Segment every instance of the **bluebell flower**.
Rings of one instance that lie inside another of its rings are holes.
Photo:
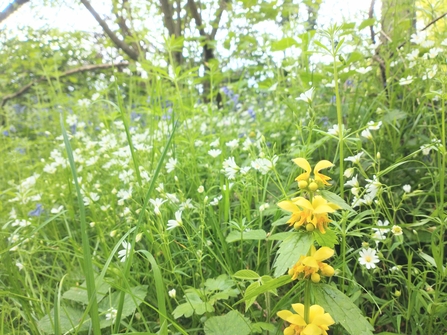
[[[22,148],[19,147],[15,149],[18,153],[23,154],[25,154],[25,150],[26,149]]]
[[[256,113],[254,111],[253,107],[249,107],[247,111],[250,116],[254,119],[256,119]]]
[[[3,130],[3,135],[7,137],[9,136],[9,132],[10,131],[6,130],[4,132]]]
[[[42,204],[38,203],[37,205],[36,203],[36,208],[28,213],[28,216],[33,216],[37,217],[41,215],[43,211],[43,207]]]

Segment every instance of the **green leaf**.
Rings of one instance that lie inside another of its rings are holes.
[[[87,305],[88,303],[88,298],[86,286],[86,282],[83,282],[80,286],[71,288],[62,295],[62,298],[65,299],[81,303]],[[95,281],[96,293],[96,297],[98,302],[102,300],[108,292],[111,286],[107,283],[101,277],[97,277]]]
[[[276,329],[276,328],[273,324],[265,322],[259,322],[252,324],[252,326],[253,332],[258,333],[263,333],[263,331],[267,331],[271,333],[275,333]]]
[[[319,41],[317,40],[313,40],[314,43],[319,47],[323,49],[328,52],[328,53],[332,55],[332,51],[330,50],[329,49],[329,48],[324,45]]]
[[[288,219],[289,221],[290,216],[291,215],[287,216],[286,216],[279,219],[272,223],[272,226],[278,226],[287,224]]]
[[[187,289],[185,292],[185,297],[188,302],[181,304],[174,309],[173,314],[174,318],[176,319],[182,316],[190,317],[194,314],[198,315],[202,315],[206,312],[214,312],[214,306],[209,302],[204,302],[198,294],[195,289]]]
[[[275,240],[282,241],[286,239],[286,238],[290,236],[290,232],[283,232],[279,233],[268,236],[267,240]]]
[[[256,280],[260,278],[260,275],[255,272],[251,270],[240,270],[233,274],[232,278],[233,277],[240,279],[251,280]]]
[[[350,205],[349,205],[338,195],[332,192],[326,190],[322,190],[320,193],[326,200],[339,206],[343,209],[346,210],[353,212],[355,212]]]
[[[330,229],[326,229],[326,233],[324,234],[322,233],[317,229],[313,231],[313,235],[318,244],[322,247],[322,246],[326,246],[330,248],[334,248],[335,244],[338,244],[338,240],[337,236],[334,231]]]
[[[370,26],[374,25],[375,21],[375,19],[374,18],[370,18],[365,20],[359,25],[358,29],[359,31],[369,26]]]
[[[249,295],[251,294],[262,285],[261,284],[259,281],[258,281],[251,283],[247,288],[244,295]],[[245,312],[247,312],[247,311],[252,304],[256,301],[257,295],[245,301]]]
[[[59,328],[61,333],[66,333],[71,331],[79,326],[79,321],[83,319],[84,311],[77,308],[73,308],[69,306],[62,306],[60,313],[60,319]],[[54,330],[53,327],[54,321],[50,315],[54,315],[54,310],[52,309],[49,314],[44,316],[41,320],[38,321],[38,328],[44,332],[50,334],[54,334]],[[89,329],[91,322],[89,317],[84,317],[84,322],[82,326],[77,331],[86,331]]]
[[[236,284],[225,274],[221,274],[223,275],[220,275],[216,278],[211,278],[207,279],[205,283],[205,287],[206,291],[212,292],[213,291],[223,291],[230,288]]]
[[[229,243],[242,240],[262,240],[266,239],[267,235],[265,231],[261,229],[257,229],[255,230],[251,230],[244,232],[236,231],[234,230],[230,232],[226,238],[226,242]]]
[[[325,284],[313,285],[314,291],[314,295],[316,303],[324,308],[325,311],[331,315],[335,322],[339,323],[352,335],[373,335],[374,328],[366,319],[358,307],[352,302],[350,298],[331,285]]]
[[[274,276],[277,277],[283,274],[298,261],[300,257],[307,254],[312,244],[313,240],[312,234],[305,233],[291,232],[289,237],[286,238],[281,244],[277,254],[278,255],[275,261],[274,266],[275,269]]]
[[[250,324],[251,324],[250,320],[246,318],[236,310],[232,310],[226,315],[210,317],[204,324],[204,330],[206,335],[246,335],[250,334],[251,330]]]
[[[243,299],[242,299],[235,304],[236,305],[242,302],[247,301],[253,298],[255,298],[259,295],[268,292],[273,292],[277,288],[289,283],[292,281],[290,276],[289,275],[285,275],[280,277],[279,277],[267,282],[259,287],[254,289],[249,292],[246,291]]]
[[[288,37],[281,39],[282,40],[272,42],[271,49],[271,51],[282,51],[292,46],[298,46],[298,44],[295,39],[290,37]]]

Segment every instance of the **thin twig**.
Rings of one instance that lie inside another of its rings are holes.
[[[50,79],[60,78],[79,73],[101,69],[104,69],[116,67],[125,67],[129,65],[129,62],[120,62],[122,63],[102,64],[92,64],[69,70],[57,76],[50,77]],[[3,107],[7,101],[17,97],[25,93],[34,85],[43,81],[47,80],[48,78],[43,76],[31,82],[24,86],[14,93],[13,93],[2,98],[2,103],[1,101],[0,107]]]

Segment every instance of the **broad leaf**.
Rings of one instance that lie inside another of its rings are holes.
[[[251,270],[240,270],[233,274],[234,279],[235,278],[249,280],[256,280],[260,278],[260,275],[255,272]]]
[[[312,244],[313,240],[312,234],[306,233],[291,232],[289,237],[288,237],[282,242],[278,251],[278,255],[275,261],[274,266],[275,269],[274,276],[277,277],[282,275],[298,261],[300,257],[307,254]]]
[[[226,242],[229,243],[242,240],[265,240],[267,235],[265,231],[261,229],[256,229],[258,230],[251,230],[244,232],[234,231],[234,230],[230,232],[226,238]]]
[[[86,286],[86,281],[78,287],[72,287],[62,295],[62,298],[69,300],[76,301],[74,302],[79,302],[86,305],[88,304],[88,298]],[[95,284],[97,301],[99,302],[104,298],[111,286],[107,283],[100,277],[95,279]]]
[[[325,311],[331,315],[335,322],[339,323],[352,335],[373,335],[374,328],[366,319],[358,307],[352,302],[350,298],[331,285],[325,284],[318,284],[313,286],[314,290],[314,295],[316,303],[324,308]]]
[[[326,190],[322,190],[321,193],[321,194],[327,201],[335,204],[341,207],[342,209],[347,210],[353,212],[355,212],[350,205],[349,205],[338,195],[332,192]]]
[[[250,326],[251,322],[237,311],[233,310],[226,315],[210,317],[204,324],[204,330],[206,335],[246,335],[250,334],[251,330]]]
[[[286,275],[273,279],[258,287],[253,289],[249,292],[245,292],[244,298],[237,302],[236,305],[240,303],[245,301],[249,301],[250,299],[255,298],[261,294],[268,292],[274,293],[276,288],[278,288],[291,282],[291,277],[287,275]]]
[[[298,44],[295,39],[294,39],[290,37],[288,37],[281,39],[282,40],[272,42],[271,49],[273,51],[282,51],[292,46],[298,46]]]
[[[335,244],[338,244],[338,240],[337,236],[334,231],[330,229],[326,229],[326,230],[325,234],[322,233],[317,229],[313,231],[313,235],[318,244],[322,247],[322,246],[326,246],[333,249]]]

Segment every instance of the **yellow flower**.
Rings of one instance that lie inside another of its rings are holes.
[[[328,213],[331,213],[340,208],[338,205],[330,203],[327,200],[320,196],[313,196],[312,202],[302,197],[293,198],[292,201],[283,201],[277,204],[279,207],[287,211],[292,212],[292,216],[287,222],[289,225],[293,225],[296,230],[305,223],[311,223],[316,228],[317,228],[324,234],[328,224],[331,221],[328,216]]]
[[[333,256],[334,250],[328,247],[323,247],[317,250],[314,246],[312,246],[310,256],[301,256],[299,260],[293,267],[289,269],[289,275],[292,276],[292,280],[296,279],[302,275],[302,279],[310,276],[314,282],[320,282],[320,277],[318,272],[325,276],[331,276],[335,273],[333,267],[328,264],[321,262]]]
[[[284,335],[327,335],[327,331],[335,322],[329,313],[324,313],[324,309],[318,305],[311,305],[309,311],[309,319],[306,323],[304,316],[304,305],[299,303],[297,304],[292,304],[293,310],[299,314],[295,314],[287,310],[278,311],[277,316],[291,324],[284,330]]]
[[[321,183],[325,185],[331,185],[327,181],[332,179],[327,176],[320,173],[320,170],[328,168],[334,166],[331,162],[327,160],[320,160],[316,165],[313,171],[314,175],[314,180]],[[306,159],[302,158],[298,158],[291,160],[300,167],[306,171],[300,175],[294,180],[298,181],[308,181],[310,177],[311,167],[309,163]]]

